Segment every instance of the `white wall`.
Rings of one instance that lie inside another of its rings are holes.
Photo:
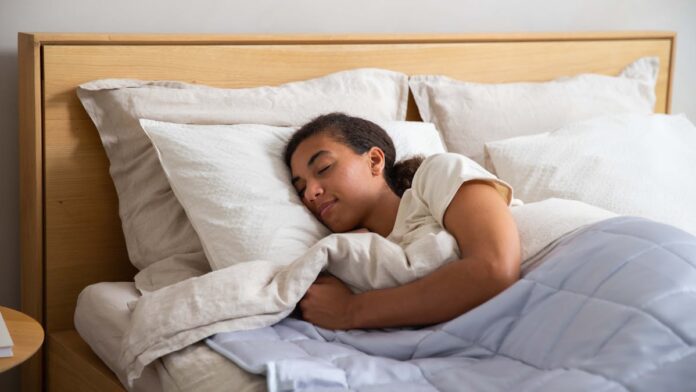
[[[623,30],[663,30],[676,31],[678,35],[672,109],[674,113],[685,112],[692,121],[696,121],[696,2],[691,0],[524,0],[480,0],[346,0],[240,1],[197,0],[122,0],[118,1],[78,0],[0,0],[0,250],[0,305],[19,308],[18,168],[17,32],[242,33],[386,33],[598,31]],[[17,371],[0,374],[0,391],[18,390]]]

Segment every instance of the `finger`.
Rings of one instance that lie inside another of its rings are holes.
[[[323,275],[325,276],[321,276],[314,282],[322,284],[330,282],[337,281],[338,279],[332,275]]]
[[[304,321],[306,321],[312,323],[313,323],[313,320],[312,315],[307,313],[303,312],[302,316]]]
[[[306,303],[301,302],[300,304],[300,308],[303,321],[304,320],[305,320],[309,321],[312,317],[312,312],[308,304]]]
[[[305,294],[305,297],[316,295],[318,293],[316,292],[320,290],[319,284],[315,283],[308,288]]]

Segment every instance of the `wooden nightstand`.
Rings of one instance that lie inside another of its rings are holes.
[[[36,353],[42,344],[44,339],[44,333],[43,329],[39,323],[25,314],[16,310],[0,306],[0,312],[6,324],[14,344],[13,349],[14,356],[0,359],[0,373],[8,370],[22,363]]]

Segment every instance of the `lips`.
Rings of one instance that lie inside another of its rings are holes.
[[[319,206],[318,211],[319,216],[323,219],[325,214],[328,213],[336,202],[336,200],[335,200],[323,203]]]

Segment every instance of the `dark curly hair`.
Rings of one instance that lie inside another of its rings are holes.
[[[383,175],[387,184],[400,198],[410,187],[416,171],[424,159],[424,156],[416,156],[409,159],[400,161],[395,163],[396,152],[393,142],[385,130],[375,123],[361,118],[349,116],[342,113],[329,113],[317,117],[297,130],[290,139],[285,149],[284,158],[286,165],[290,168],[290,159],[301,142],[315,135],[325,133],[352,149],[356,154],[363,154],[374,146],[383,150],[385,157],[385,167]]]

